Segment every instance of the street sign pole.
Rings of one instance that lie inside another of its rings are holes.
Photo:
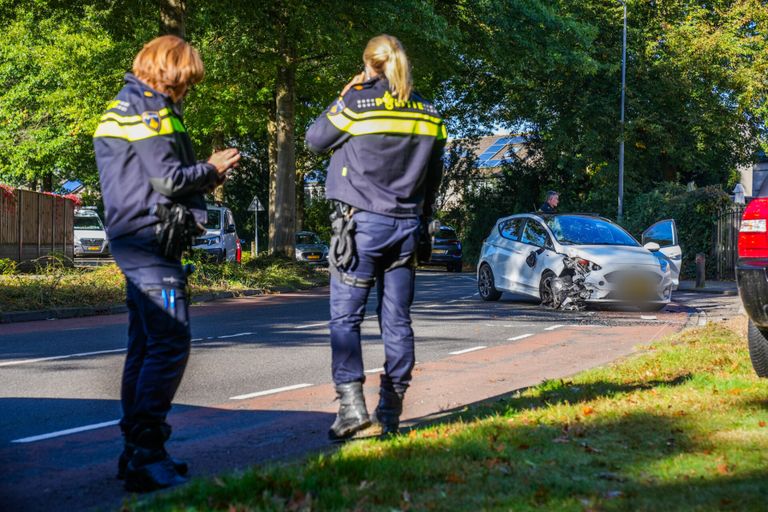
[[[255,195],[247,211],[254,211],[254,238],[255,252],[254,256],[258,256],[259,251],[258,244],[258,212],[265,210],[263,206]]]

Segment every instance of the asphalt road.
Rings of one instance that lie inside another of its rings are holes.
[[[0,444],[116,421],[120,417],[119,382],[124,354],[127,315],[1,325],[0,331]],[[330,355],[327,324],[328,312],[327,289],[303,293],[245,298],[192,307],[193,348],[187,372],[174,402],[181,405],[206,406],[283,388],[330,382]],[[531,334],[573,324],[605,326],[659,321],[652,315],[629,312],[567,312],[547,310],[524,298],[507,294],[498,302],[482,302],[477,294],[473,275],[439,272],[419,272],[413,312],[418,362],[433,361],[455,353],[519,341]],[[363,331],[366,372],[378,374],[385,359],[375,314],[375,298],[371,298]],[[689,294],[693,300],[703,300],[701,295]]]
[[[119,382],[124,352],[127,315],[0,325],[0,451],[5,455],[4,465],[40,445],[39,455],[54,442],[65,444],[78,433],[85,432],[114,444],[115,425],[119,417]],[[251,297],[204,304],[192,308],[193,349],[187,372],[176,399],[170,422],[175,414],[221,409],[223,403],[234,410],[256,397],[287,397],[294,390],[331,382],[327,324],[328,312],[327,288],[302,293]],[[419,272],[413,314],[417,343],[417,360],[421,363],[439,362],[458,355],[490,353],[498,346],[523,345],[533,336],[555,333],[579,325],[594,336],[620,326],[685,322],[687,307],[674,305],[655,315],[629,311],[561,312],[543,308],[534,302],[506,294],[498,303],[479,300],[473,275],[436,272]],[[363,331],[366,368],[372,378],[382,370],[383,354],[372,298]],[[736,308],[738,297],[719,297],[696,294],[680,294],[679,301],[708,306],[713,315],[722,314],[724,307]],[[301,420],[301,413],[279,420],[288,423]],[[268,413],[263,416],[273,422],[275,414]],[[328,418],[315,418],[325,426]],[[295,410],[305,410],[300,401]],[[0,466],[0,472],[14,469]]]

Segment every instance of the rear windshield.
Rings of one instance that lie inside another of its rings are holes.
[[[81,230],[97,230],[99,231],[104,230],[100,220],[97,216],[74,216],[74,229]]]
[[[437,235],[438,238],[445,239],[457,239],[457,235],[454,229],[442,227]]]
[[[559,243],[563,244],[590,245],[612,245],[635,246],[640,245],[631,235],[618,226],[603,219],[571,215],[558,215],[550,217],[546,220],[548,226]]]

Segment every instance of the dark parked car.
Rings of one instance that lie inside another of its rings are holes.
[[[448,271],[458,272],[462,272],[462,260],[463,256],[461,244],[454,229],[448,226],[441,226],[436,234],[432,237],[432,248],[430,256],[428,260],[421,260],[418,262],[422,265],[446,266]]]
[[[736,274],[739,293],[745,309],[749,317],[748,340],[750,356],[754,370],[761,377],[768,377],[768,207],[768,197],[760,197],[751,201],[743,214],[738,243],[738,259],[736,267]]]

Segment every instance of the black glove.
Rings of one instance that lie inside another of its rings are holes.
[[[204,227],[197,223],[192,213],[185,206],[178,204],[173,204],[169,206],[158,204],[151,208],[150,213],[159,218],[160,222],[155,225],[155,234],[159,243],[161,252],[167,259],[180,260],[184,251],[190,248],[195,237],[205,233]]]

